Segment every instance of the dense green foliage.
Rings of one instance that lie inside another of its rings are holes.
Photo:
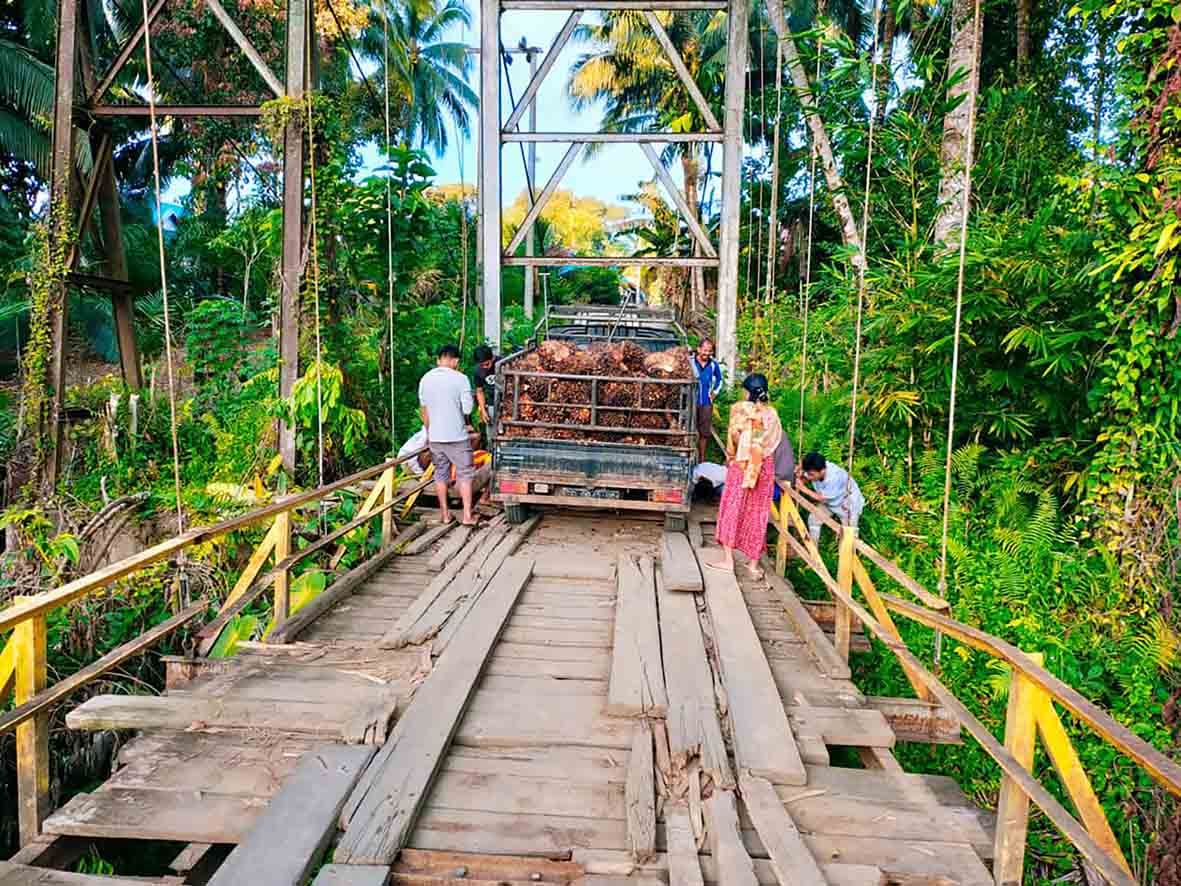
[[[1029,6],[1030,57],[1018,56],[1016,2],[986,2],[954,428],[946,593],[958,618],[1046,656],[1047,667],[1159,748],[1177,752],[1181,622],[1175,599],[1181,555],[1181,9],[1171,0],[1050,0]],[[310,106],[272,101],[258,130],[230,123],[178,122],[161,142],[165,171],[194,185],[165,242],[177,376],[183,507],[191,522],[209,522],[243,510],[282,487],[315,485],[322,423],[325,480],[383,459],[417,427],[416,383],[442,342],[457,341],[468,355],[482,337],[472,193],[438,183],[430,152],[467,135],[475,108],[459,32],[471,17],[459,0],[436,4],[342,5],[339,12],[373,75],[364,84],[335,35],[322,44],[322,84]],[[794,4],[791,26],[830,140],[859,224],[868,167],[867,263],[854,468],[869,503],[862,533],[929,588],[937,586],[959,254],[933,243],[945,135],[951,2],[887,3],[884,59],[873,65],[869,3]],[[19,446],[40,403],[45,337],[36,317],[55,261],[37,231],[47,143],[46,63],[52,60],[52,15],[35,3],[0,16],[0,443],[10,538],[0,597],[41,589],[94,565],[107,533],[87,534],[89,519],[106,501],[133,494],[144,537],[170,535],[175,507],[163,315],[144,131],[127,126],[114,132],[130,280],[149,294],[135,302],[148,385],[134,406],[116,373],[110,304],[82,291],[70,293],[71,362],[84,367],[69,390],[71,437],[56,500],[33,501],[31,460]],[[752,17],[740,266],[740,364],[770,375],[782,416],[800,451],[819,449],[838,462],[848,454],[859,282],[828,187],[817,177],[814,227],[809,216],[810,152],[801,104],[787,79],[776,84],[776,38],[761,6]],[[622,12],[583,28],[584,51],[567,84],[575,105],[622,129],[699,127],[701,115],[647,33]],[[316,232],[303,290],[299,383],[288,402],[278,398],[277,318],[282,224],[274,160],[288,118],[301,114],[315,164]],[[1175,806],[1129,761],[1069,719],[1065,721],[1139,878],[1149,884],[1178,839]],[[115,594],[59,612],[51,625],[52,667],[64,675],[176,609],[177,575],[164,565]],[[618,208],[575,204],[540,227],[537,241],[547,250],[688,254],[690,230],[651,182],[620,182],[642,223],[624,237],[597,226]],[[170,57],[194,73],[210,101],[252,94],[254,72],[209,65],[227,38],[203,16],[184,10],[159,38]],[[945,643],[941,678],[998,735],[1003,728],[1008,674],[983,656]],[[714,113],[721,112],[724,16],[692,11],[667,25]],[[971,742],[956,748],[901,748],[907,766],[952,774],[979,804],[995,804],[1000,772]],[[189,590],[225,594],[260,534],[246,531],[191,553]],[[679,308],[699,333],[712,326],[714,280],[661,269],[640,279],[645,291]],[[707,229],[716,232],[719,156],[709,149],[665,156]],[[1043,817],[1034,817],[1028,882],[1049,883],[1080,868],[1078,856]],[[560,269],[547,280],[551,302],[618,300],[621,280],[616,271]],[[281,67],[281,31],[272,0],[228,4],[274,65]],[[866,694],[910,695],[897,661],[879,645],[854,663]],[[523,312],[523,274],[515,268],[504,276],[506,351],[532,334]],[[88,2],[95,53],[106,57],[130,25],[115,6]],[[391,36],[392,146],[376,170],[362,160],[384,141],[383,13]],[[298,471],[283,478],[275,460],[279,418],[297,426]],[[235,625],[235,636],[259,636],[270,618],[260,605]],[[190,102],[192,86],[169,74],[161,97]],[[911,648],[930,658],[931,632],[904,625]],[[59,729],[54,750],[76,762],[83,745]],[[98,244],[82,237],[82,268],[101,269]],[[772,298],[766,298],[768,244],[778,242]],[[347,521],[360,503],[346,495],[327,517]],[[89,777],[80,765],[57,787],[65,793]],[[1060,792],[1047,760],[1037,757],[1042,782]],[[135,61],[115,89],[134,94]],[[820,588],[794,565],[790,574],[805,591]],[[777,115],[782,140],[774,170],[771,145]],[[323,574],[307,571],[299,588],[323,586]],[[158,683],[146,662],[134,676]]]

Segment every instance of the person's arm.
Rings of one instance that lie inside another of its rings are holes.
[[[427,430],[429,440],[429,413],[426,404],[420,404],[420,414],[424,429]]]
[[[710,399],[711,403],[715,400],[723,385],[723,375],[720,364],[715,362],[712,383],[711,382]]]
[[[488,424],[489,420],[486,401],[486,397],[482,384],[476,388],[476,397],[479,413],[481,420],[484,424]]]
[[[461,393],[461,409],[464,416],[468,416],[473,412],[474,405],[471,385],[466,376],[463,376],[464,383],[464,387]]]

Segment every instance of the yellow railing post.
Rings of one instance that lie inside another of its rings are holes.
[[[787,534],[789,530],[787,509],[788,505],[787,493],[781,489],[780,501],[775,515],[778,531],[776,553],[776,572],[781,576],[785,576],[788,548],[788,539]]]
[[[386,550],[392,542],[394,535],[394,519],[393,508],[389,508],[381,514],[381,548]],[[394,481],[394,468],[389,468],[382,475],[379,481],[379,486],[383,491],[381,500],[374,503],[377,505],[389,503],[395,496]]]
[[[851,599],[854,577],[854,563],[857,528],[843,525],[840,539],[837,581],[842,591]],[[852,623],[852,611],[840,600],[836,600],[835,645],[836,650],[843,660],[848,661],[851,643]]]
[[[1019,886],[1022,882],[1029,813],[1029,798],[1015,780],[1006,774],[1002,779],[998,802],[993,865],[995,883],[999,886]],[[1004,743],[1005,748],[1026,771],[1033,771],[1036,730],[1037,687],[1015,668],[1010,681]],[[1041,663],[1039,654],[1034,657]]]
[[[290,575],[287,569],[276,571],[274,586],[274,595],[273,616],[276,624],[281,624],[287,619],[289,612],[289,599]],[[276,564],[280,563],[291,554],[291,511],[285,511],[276,515],[274,529],[275,534],[274,555]]]
[[[858,555],[853,553],[853,572],[855,581],[862,591],[875,617],[894,639],[902,641],[901,635],[881,597]],[[933,697],[929,689],[909,664],[902,660],[901,665],[918,698],[925,701],[931,701]]]
[[[4,704],[12,688],[15,672],[15,643],[11,636],[0,652],[0,705]]]
[[[27,845],[40,835],[42,823],[49,812],[49,713],[44,710],[16,727],[19,830],[22,845]],[[15,702],[18,706],[29,701],[47,687],[47,636],[45,615],[39,614],[27,618],[15,627],[12,637],[15,660]],[[14,602],[25,602],[29,597],[17,597]]]

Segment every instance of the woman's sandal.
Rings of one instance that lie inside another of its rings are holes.
[[[727,567],[720,562],[717,562],[708,557],[703,557],[701,561],[705,567],[716,571],[733,574],[733,567]]]

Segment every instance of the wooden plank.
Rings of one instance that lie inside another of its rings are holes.
[[[647,861],[654,855],[656,823],[654,759],[653,754],[653,735],[650,721],[644,719],[636,722],[631,750],[628,760],[628,770],[625,793],[629,848],[634,858],[639,862]]]
[[[110,729],[161,729],[207,731],[226,729],[262,729],[343,739],[357,713],[352,705],[312,703],[290,701],[272,702],[257,699],[209,698],[192,695],[146,696],[105,695],[93,697],[66,715],[68,728],[92,731]],[[394,700],[382,697],[389,716],[393,714]]]
[[[1021,884],[1026,850],[1030,799],[1013,778],[1003,775],[997,805],[997,825],[995,833],[994,870],[998,884]],[[1010,680],[1004,742],[1005,748],[1025,770],[1032,772],[1034,763],[1036,736],[1036,719],[1039,690],[1018,671],[1013,671]]]
[[[459,524],[453,520],[445,524],[436,525],[428,529],[400,550],[401,556],[413,556],[424,552],[431,547],[434,543],[448,534]],[[467,526],[466,529],[471,530],[472,526]]]
[[[664,716],[668,705],[661,653],[652,559],[646,556],[638,560],[623,554],[616,563],[618,580],[610,682],[606,712],[613,716]]]
[[[683,803],[678,803],[666,808],[665,819],[666,838],[668,847],[667,862],[669,878],[669,886],[704,886],[704,882],[695,840],[687,806]]]
[[[797,827],[769,781],[745,773],[739,773],[740,789],[744,805],[770,857],[780,886],[829,886],[815,859],[805,844]]]
[[[876,710],[806,705],[794,705],[787,708],[789,722],[794,734],[806,733],[819,736],[827,745],[855,747],[894,748],[896,736],[882,714]]]
[[[694,597],[669,592],[663,587],[663,568],[656,575],[660,613],[660,628],[665,660],[676,664],[666,673],[669,706],[666,719],[674,767],[684,767],[695,755],[700,757],[702,767],[721,787],[733,787],[735,783],[717,713],[713,675],[707,656]]]
[[[210,886],[235,886],[248,882],[255,886],[302,886],[336,832],[337,818],[347,796],[372,756],[373,749],[326,744],[305,755],[298,766],[256,821],[247,837],[235,848],[210,881]]]
[[[768,571],[764,562],[764,572],[767,581],[773,591],[777,592],[785,614],[799,635],[808,647],[820,669],[825,675],[839,679],[851,679],[851,672],[847,662],[837,652],[833,644],[798,598],[790,584],[772,571]]]
[[[305,629],[339,603],[353,594],[394,556],[397,550],[396,545],[382,551],[347,572],[275,628],[267,638],[268,642],[279,645],[291,642]]]
[[[951,712],[935,703],[906,698],[871,696],[866,698],[866,705],[882,713],[899,741],[938,744],[961,744],[960,723]]]
[[[734,793],[726,790],[716,790],[705,803],[710,851],[718,870],[718,881],[725,886],[757,886],[757,879],[754,872],[753,864],[740,836]]]
[[[392,873],[396,882],[402,882],[399,877],[424,877],[461,880],[467,882],[473,880],[499,882],[527,881],[537,883],[567,884],[586,873],[573,862],[514,856],[406,849],[401,853]],[[462,877],[455,877],[459,868],[465,869]]]
[[[493,551],[479,570],[472,587],[460,601],[453,612],[438,631],[434,645],[434,653],[438,655],[442,654],[481,597],[486,591],[501,565],[518,550],[541,520],[541,515],[535,515],[523,523],[513,528]],[[513,628],[509,624],[502,633],[505,640],[509,639],[508,635]]]
[[[464,718],[455,736],[456,744],[473,747],[550,746],[575,746],[630,749],[632,741],[631,725],[627,719],[599,715],[597,711],[587,708],[573,716],[565,709],[536,704],[525,718],[519,711],[525,708],[470,711]]]
[[[705,572],[706,600],[713,627],[722,677],[734,730],[734,748],[738,767],[751,770],[752,774],[785,784],[806,784],[806,773],[772,674],[733,574],[707,568]]]
[[[190,843],[168,864],[169,869],[180,874],[186,874],[193,870],[206,856],[213,848],[212,844],[204,843]]]
[[[598,787],[610,785],[620,789],[625,785],[627,770],[627,757],[613,749],[570,746],[566,747],[545,746],[541,747],[517,746],[501,748],[477,748],[453,745],[442,764],[442,772],[467,773],[508,778],[524,778],[552,780],[564,780],[571,785],[588,785]]]
[[[900,773],[905,772],[891,751],[880,747],[857,747],[858,757],[867,770],[881,770]]]
[[[208,599],[202,598],[175,616],[150,629],[127,643],[123,644],[89,665],[55,684],[26,702],[0,716],[0,733],[5,732],[68,696],[78,689],[132,657],[146,650],[160,640],[205,612],[208,607]]]
[[[576,558],[560,553],[547,553],[543,550],[536,556],[534,579],[564,579],[578,581],[610,582],[615,580],[616,572],[616,564],[613,559],[592,555],[581,555]],[[542,587],[542,582],[538,580],[537,585]]]
[[[448,539],[432,557],[428,563],[428,569],[432,572],[439,572],[449,565],[465,546],[476,528],[469,525],[459,525]]]
[[[311,886],[385,886],[390,873],[389,866],[345,865],[336,863],[323,866]]]
[[[682,533],[665,532],[662,536],[660,554],[662,571],[666,589],[672,591],[701,592],[704,588],[700,567],[687,537]]]
[[[236,843],[245,837],[266,805],[264,798],[192,792],[110,789],[77,795],[45,821],[45,833],[86,837],[173,841],[178,842]]]
[[[446,566],[427,586],[422,593],[387,633],[380,644],[384,648],[398,648],[410,644],[410,637],[419,619],[423,618],[438,599],[467,566],[468,562],[478,555],[486,556],[491,547],[504,533],[503,522],[494,521],[479,537],[481,543],[464,545]]]
[[[354,864],[389,864],[405,844],[439,763],[457,728],[488,655],[533,567],[530,559],[514,557],[506,561],[469,620],[465,621],[457,637],[459,641],[450,655],[442,656],[399,722],[381,755],[355,790],[343,819],[348,828],[336,851],[335,860]]]
[[[73,873],[0,861],[0,886],[144,886],[144,880],[137,878],[112,877]]]

